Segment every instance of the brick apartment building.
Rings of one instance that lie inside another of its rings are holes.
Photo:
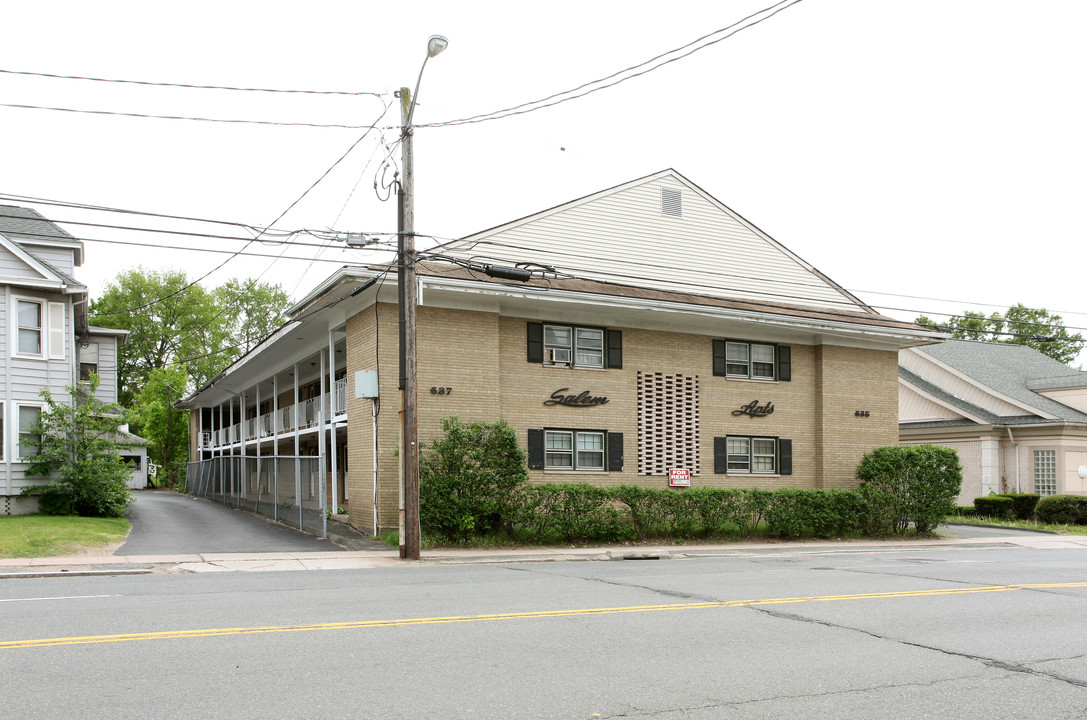
[[[898,444],[898,351],[939,341],[942,336],[877,313],[675,171],[667,170],[432,249],[418,262],[417,373],[419,442],[424,451],[449,415],[468,421],[505,419],[516,429],[528,454],[531,481],[668,486],[670,470],[687,470],[691,486],[849,488],[860,456],[876,446]],[[348,509],[353,524],[371,531],[396,527],[398,500],[398,320],[395,273],[383,267],[350,266],[341,268],[289,311],[292,320],[183,403],[192,409],[193,460],[225,456],[314,458],[305,481]],[[486,265],[519,265],[535,272],[527,283],[487,277]],[[262,493],[261,470],[242,472],[243,492]]]

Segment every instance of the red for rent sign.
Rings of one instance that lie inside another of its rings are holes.
[[[690,470],[686,468],[675,468],[669,470],[669,486],[674,487],[686,487],[690,486]]]

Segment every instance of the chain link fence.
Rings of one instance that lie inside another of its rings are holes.
[[[233,508],[245,509],[321,537],[327,537],[327,520],[326,481],[321,469],[321,457],[280,456],[268,457],[238,456],[223,456],[188,463],[186,470],[186,490],[195,496],[212,500]]]

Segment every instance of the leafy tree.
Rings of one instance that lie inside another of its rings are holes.
[[[146,384],[152,370],[184,359],[196,385],[203,385],[235,357],[225,350],[228,335],[212,294],[197,284],[191,285],[184,272],[147,270],[140,268],[121,272],[113,283],[108,284],[101,298],[91,303],[92,322],[99,326],[129,330],[130,336],[119,348],[119,401],[129,408],[140,389]]]
[[[262,283],[234,278],[215,290],[215,295],[225,319],[227,328],[234,345],[243,353],[248,352],[265,337],[282,325],[285,320],[284,312],[290,299],[278,284]]]
[[[121,428],[123,421],[119,405],[100,402],[93,395],[100,379],[93,373],[90,382],[77,388],[69,386],[70,402],[57,402],[46,388],[40,392],[47,405],[32,430],[36,437],[37,453],[28,462],[27,475],[41,477],[56,476],[49,486],[28,486],[21,491],[23,495],[40,495],[39,508],[45,514],[121,517],[134,499],[126,484],[132,470],[118,452],[133,445],[124,441]]]
[[[1064,326],[1062,317],[1042,309],[1029,308],[1021,304],[1017,304],[1004,313],[997,312],[987,317],[978,312],[966,311],[959,317],[953,317],[945,324],[939,324],[922,315],[915,320],[916,324],[949,331],[954,338],[1022,345],[1031,347],[1056,360],[1065,364],[1071,363],[1084,347],[1085,341],[1081,333],[1071,334]]]
[[[516,501],[516,493],[528,480],[527,455],[519,445],[516,430],[503,420],[493,423],[462,423],[455,415],[442,421],[444,436],[434,439],[430,448],[420,457],[420,525],[449,540],[461,541],[475,534],[483,535],[508,528]]]
[[[121,272],[99,298],[91,303],[90,311],[94,325],[129,330],[130,336],[119,348],[119,401],[126,407],[131,407],[138,393],[148,383],[152,369],[185,364],[191,386],[203,386],[229,364],[283,322],[283,314],[288,298],[278,285],[233,279],[213,292],[191,283],[184,272],[173,270],[157,271],[140,268]]]
[[[183,396],[188,382],[188,375],[183,365],[151,369],[147,382],[136,395],[132,418],[138,425],[141,435],[150,441],[149,458],[163,467],[166,474],[165,484],[172,486],[178,485],[188,454],[189,424],[189,414],[187,410],[174,407],[174,403]]]

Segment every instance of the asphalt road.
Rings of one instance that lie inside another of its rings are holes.
[[[133,528],[124,544],[115,551],[115,555],[158,555],[192,553],[226,553],[308,551],[337,551],[343,549],[330,542],[269,521],[247,512],[231,509],[204,499],[194,498],[168,491],[143,490],[136,493],[137,501],[130,506],[128,516]]]
[[[16,718],[553,718],[956,718],[1082,718],[1087,703],[1087,550],[945,546],[915,549],[799,551],[697,559],[483,565],[407,565],[377,570],[0,579],[0,667],[4,667],[5,697],[2,716]]]

